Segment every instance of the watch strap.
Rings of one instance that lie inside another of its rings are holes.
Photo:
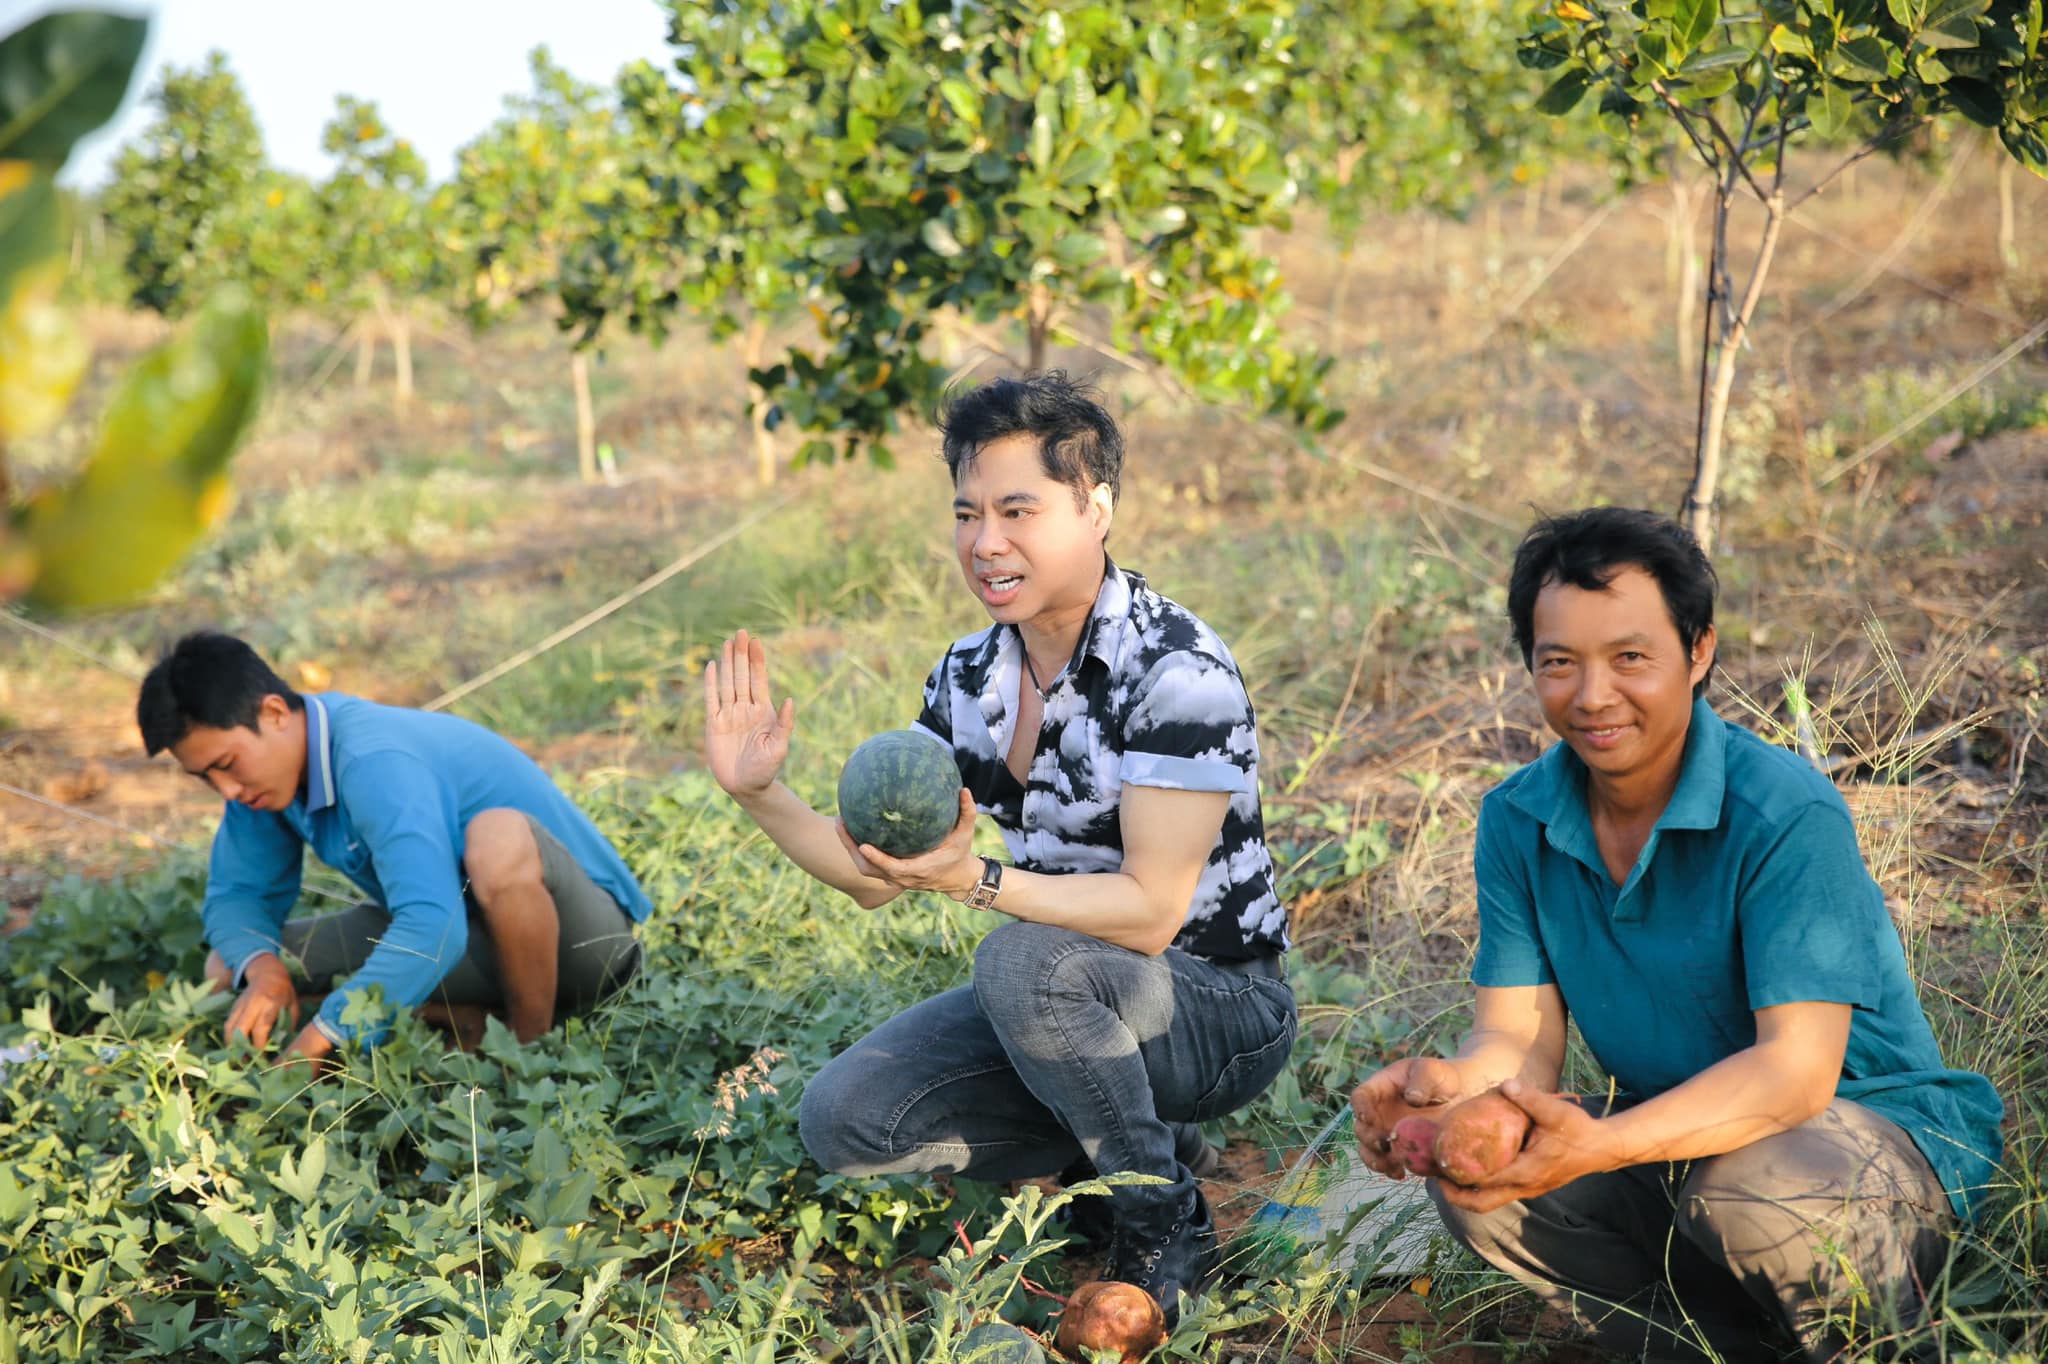
[[[992,909],[1000,889],[1003,864],[990,857],[983,856],[983,874],[963,902],[969,908],[980,910]]]

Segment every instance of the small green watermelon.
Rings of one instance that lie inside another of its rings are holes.
[[[839,816],[857,843],[872,845],[892,857],[911,857],[931,850],[944,840],[958,821],[961,778],[949,748],[927,733],[909,729],[884,732],[857,746],[843,768],[838,785]]]
[[[957,1364],[1046,1364],[1046,1355],[1037,1340],[1018,1327],[999,1321],[978,1325],[967,1332],[954,1348],[954,1358]]]

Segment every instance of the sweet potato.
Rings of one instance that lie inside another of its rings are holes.
[[[1055,1341],[1058,1348],[1073,1359],[1085,1359],[1087,1350],[1109,1350],[1118,1352],[1123,1364],[1135,1364],[1164,1340],[1166,1333],[1164,1315],[1158,1303],[1147,1292],[1131,1284],[1113,1280],[1099,1280],[1083,1285],[1073,1293],[1061,1318]]]
[[[1444,1117],[1433,1147],[1438,1176],[1460,1185],[1471,1185],[1505,1167],[1518,1155],[1532,1125],[1525,1111],[1494,1090],[1457,1104]]]
[[[1434,1148],[1441,1126],[1435,1119],[1421,1116],[1410,1116],[1399,1121],[1392,1130],[1392,1155],[1412,1173],[1422,1175],[1433,1175],[1437,1173]]]

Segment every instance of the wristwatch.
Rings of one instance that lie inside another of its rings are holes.
[[[982,910],[993,909],[1000,888],[1003,865],[991,857],[983,857],[983,872],[977,883],[969,892],[962,903],[972,909]]]

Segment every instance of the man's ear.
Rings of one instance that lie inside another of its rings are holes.
[[[259,717],[260,727],[276,727],[282,725],[291,715],[291,707],[284,697],[276,693],[270,693],[265,695],[259,705]]]
[[[1693,643],[1691,654],[1690,681],[1696,688],[1707,674],[1715,658],[1717,647],[1717,636],[1715,627],[1710,624],[1703,629]]]
[[[1108,483],[1097,483],[1089,494],[1089,507],[1092,524],[1106,535],[1114,516],[1114,498]]]

